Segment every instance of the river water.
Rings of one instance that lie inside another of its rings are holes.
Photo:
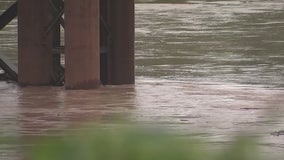
[[[28,87],[22,88],[12,83],[0,82],[0,137],[33,137],[49,135],[59,131],[71,129],[83,122],[95,121],[107,123],[114,119],[122,117],[137,122],[162,124],[179,133],[203,138],[215,145],[223,145],[229,143],[232,137],[243,132],[249,132],[261,138],[259,145],[263,154],[271,157],[268,159],[280,159],[284,152],[284,136],[274,136],[269,133],[284,130],[284,6],[284,0],[273,0],[265,1],[261,0],[203,1],[192,1],[188,0],[177,3],[156,3],[136,3],[136,85],[104,86],[97,90],[89,91],[66,91],[61,87]],[[1,52],[7,55],[13,62],[17,64],[17,47],[16,20],[0,32],[0,46]],[[21,149],[32,144],[0,144],[0,160],[14,160],[21,159]],[[1,10],[7,7],[12,1],[0,1]]]

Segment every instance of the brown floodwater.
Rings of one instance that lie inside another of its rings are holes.
[[[271,135],[272,132],[284,130],[284,6],[284,2],[280,0],[264,1],[260,0],[248,1],[234,1],[183,1],[178,4],[156,3],[146,4],[142,3],[136,4],[136,85],[104,86],[97,90],[80,91],[67,91],[62,87],[20,87],[13,83],[0,82],[0,138],[13,137],[33,138],[52,135],[62,131],[75,129],[83,123],[90,122],[110,123],[114,120],[125,119],[136,122],[164,125],[178,134],[189,135],[204,139],[217,146],[222,146],[229,143],[234,136],[243,133],[250,133],[260,138],[259,145],[263,155],[269,156],[269,159],[281,159],[284,152],[284,136]],[[0,33],[0,50],[16,64],[17,60],[17,46],[16,19]],[[14,144],[6,143],[0,144],[0,160],[17,160],[23,157],[22,150],[33,144],[24,142]],[[11,1],[0,1],[0,10],[6,8]]]
[[[1,88],[0,97],[1,105],[0,120],[0,133],[1,137],[35,137],[52,135],[58,131],[74,129],[84,122],[96,122],[109,123],[113,120],[124,118],[133,121],[137,122],[161,124],[180,134],[190,135],[207,140],[218,145],[226,144],[236,135],[242,133],[249,133],[261,137],[262,140],[260,144],[265,153],[272,153],[278,157],[283,153],[284,145],[284,139],[280,136],[274,136],[269,133],[283,129],[283,115],[284,91],[230,84],[217,84],[213,85],[193,84],[189,82],[185,82],[165,80],[138,78],[135,86],[130,85],[120,86],[112,86],[102,87],[98,90],[84,91],[66,91],[62,88],[58,87],[32,87],[20,88],[13,84],[0,83]],[[0,154],[2,158],[7,159],[14,158],[20,155],[19,150],[12,147],[24,147],[28,144],[21,144],[14,146],[2,144],[0,147]]]

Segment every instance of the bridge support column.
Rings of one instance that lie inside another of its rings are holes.
[[[99,87],[100,83],[100,49],[99,38],[100,34],[99,17],[99,0],[65,0],[65,85],[66,89],[91,89]]]
[[[19,54],[18,59],[18,67],[19,73],[18,78],[19,84],[24,85],[49,85],[52,80],[52,56],[51,52],[53,40],[53,35],[45,32],[46,28],[53,17],[50,11],[50,6],[48,0],[18,0],[18,50]]]
[[[112,41],[111,44],[110,73],[110,79],[109,83],[114,85],[125,84],[132,84],[135,82],[134,67],[134,9],[134,0],[114,0],[110,2],[110,19],[111,37]]]

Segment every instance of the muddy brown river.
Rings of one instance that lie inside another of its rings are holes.
[[[13,83],[0,82],[0,137],[29,137],[47,136],[56,132],[73,129],[82,123],[89,122],[99,122],[108,123],[117,118],[125,118],[131,121],[146,123],[157,123],[165,126],[179,134],[190,135],[204,139],[217,146],[222,146],[228,144],[234,136],[243,133],[250,133],[260,138],[259,144],[261,153],[271,159],[279,160],[283,158],[284,152],[284,137],[281,133],[284,129],[284,0],[274,0],[266,1],[262,0],[202,1],[192,1],[188,0],[175,3],[161,3],[162,1],[157,1],[150,3],[136,3],[136,85],[104,86],[97,90],[85,91],[66,91],[61,87],[28,87],[22,88]],[[16,64],[17,60],[17,21],[15,20],[4,29],[0,31],[0,50]],[[22,159],[22,150],[33,144],[0,144],[0,160],[17,160]],[[12,1],[0,1],[0,11],[7,7]]]

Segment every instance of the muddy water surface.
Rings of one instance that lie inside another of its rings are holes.
[[[133,121],[148,123],[160,123],[167,126],[181,134],[189,134],[206,139],[216,145],[227,144],[234,135],[244,132],[249,132],[262,138],[260,144],[262,153],[276,159],[280,159],[284,152],[284,136],[271,136],[271,132],[284,130],[284,6],[284,2],[280,0],[267,1],[256,0],[252,1],[185,1],[180,4],[162,4],[158,3],[144,4],[138,3],[136,9],[136,85],[114,86],[105,86],[93,91],[66,91],[60,87],[28,87],[22,88],[12,83],[0,82],[0,137],[34,137],[50,135],[59,131],[71,129],[83,122],[95,121],[107,123],[114,119],[124,117]],[[0,32],[0,50],[14,62],[17,63],[16,30],[16,20]],[[0,160],[16,160],[22,158],[22,148],[29,147],[30,143],[12,144],[0,144]],[[0,1],[0,7],[4,8],[12,2],[6,1]]]

